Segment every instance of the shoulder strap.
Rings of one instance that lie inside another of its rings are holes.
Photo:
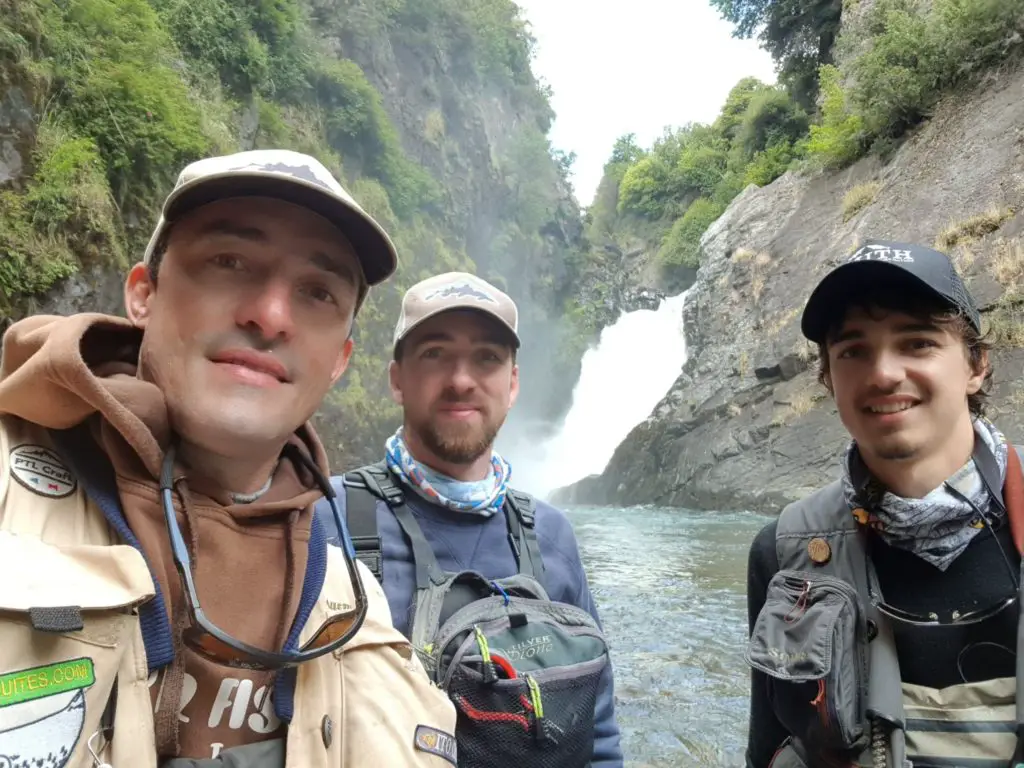
[[[382,561],[381,540],[376,524],[376,500],[382,500],[387,504],[410,541],[415,565],[417,589],[424,589],[432,582],[439,585],[446,578],[421,528],[405,502],[405,494],[383,462],[348,472],[345,476],[346,498],[347,512],[350,534],[358,556],[370,565],[369,561],[376,561],[378,578],[382,578]]]
[[[1003,491],[1005,506],[1011,530],[1011,534],[1015,547],[1019,554],[1024,554],[1024,478],[1020,457],[1015,446],[1011,446],[1008,455],[1006,475]]]
[[[504,511],[509,531],[508,536],[510,545],[516,558],[520,574],[532,577],[541,582],[544,572],[544,568],[535,528],[536,500],[528,494],[511,488],[507,490]]]
[[[357,558],[365,564],[380,583],[383,579],[383,560],[381,539],[377,528],[376,507],[378,499],[388,502],[390,489],[388,477],[389,473],[381,461],[346,473],[343,478],[346,500],[346,521],[350,536]]]

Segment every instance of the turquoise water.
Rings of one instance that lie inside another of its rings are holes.
[[[653,508],[601,508],[577,507],[566,510],[575,528],[590,583],[611,643],[616,676],[617,711],[628,767],[742,766],[747,727],[749,672],[740,655],[747,631],[745,594],[747,553],[751,540],[769,518],[752,514],[701,512]]]

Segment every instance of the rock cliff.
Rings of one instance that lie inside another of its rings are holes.
[[[1005,67],[978,88],[945,98],[929,121],[912,133],[886,164],[871,156],[840,172],[799,175],[791,171],[765,187],[748,186],[701,238],[701,264],[684,310],[689,357],[680,378],[652,414],[620,446],[604,472],[556,493],[559,500],[592,503],[679,505],[698,508],[775,510],[838,476],[837,458],[848,440],[831,401],[817,379],[816,354],[799,333],[799,311],[817,280],[863,238],[876,237],[933,244],[953,254],[979,304],[996,345],[990,415],[1012,440],[1024,439],[1024,310],[1024,67]]]

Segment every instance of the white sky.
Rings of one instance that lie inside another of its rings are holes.
[[[553,88],[552,104],[557,116],[550,135],[554,148],[577,153],[572,180],[579,204],[589,206],[616,137],[632,132],[645,148],[668,126],[679,126],[689,121],[710,122],[716,117],[730,89],[743,77],[754,76],[770,83],[776,81],[771,58],[751,40],[734,40],[731,27],[706,0],[518,0],[538,42],[534,73]]]

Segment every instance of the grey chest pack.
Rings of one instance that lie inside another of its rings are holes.
[[[347,526],[358,557],[383,581],[383,555],[376,519],[378,499],[386,503],[403,531],[413,554],[416,581],[410,639],[430,678],[447,693],[457,708],[458,765],[494,768],[582,768],[590,764],[593,749],[596,700],[601,676],[609,662],[608,646],[596,621],[588,612],[576,606],[551,600],[542,583],[544,569],[535,529],[535,503],[531,496],[509,489],[504,509],[510,547],[518,564],[518,574],[495,580],[475,571],[444,572],[406,499],[404,490],[382,462],[349,472],[345,475]]]

